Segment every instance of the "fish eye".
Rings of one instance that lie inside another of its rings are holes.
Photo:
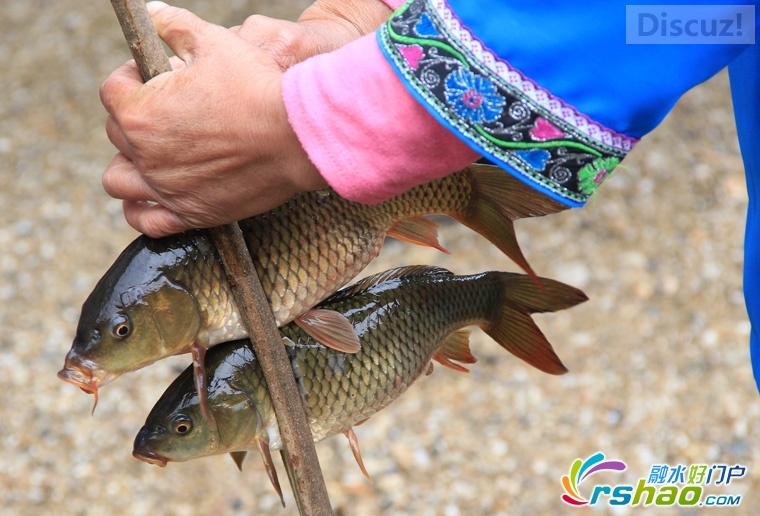
[[[111,321],[111,332],[115,337],[119,339],[123,339],[129,336],[132,330],[131,322],[128,317],[120,314],[114,317]]]
[[[192,429],[192,422],[189,417],[183,415],[179,415],[173,419],[172,424],[173,431],[177,434],[182,435],[189,433]]]

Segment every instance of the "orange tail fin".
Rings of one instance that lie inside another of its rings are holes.
[[[564,374],[567,370],[541,331],[531,317],[531,313],[553,312],[574,306],[588,299],[582,291],[559,282],[545,278],[539,278],[542,288],[524,274],[498,273],[503,286],[503,296],[500,305],[496,309],[492,320],[482,326],[483,330],[505,349],[542,371],[552,374]]]
[[[474,164],[467,168],[472,175],[473,197],[468,210],[464,213],[452,216],[457,220],[485,237],[524,270],[538,284],[539,280],[524,256],[517,241],[513,221],[522,218],[536,217],[558,212],[568,208],[564,205],[548,197],[513,177],[509,173],[494,166]]]

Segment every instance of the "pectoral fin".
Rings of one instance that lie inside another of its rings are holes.
[[[313,309],[293,320],[298,326],[319,343],[334,350],[346,353],[357,353],[360,349],[360,341],[351,324],[345,316],[333,310]]]
[[[397,222],[391,227],[387,233],[388,236],[404,241],[416,244],[435,248],[447,254],[451,253],[441,246],[438,240],[438,235],[437,230],[438,224],[428,219],[421,217],[410,217]]]
[[[283,507],[285,507],[284,497],[280,486],[276,469],[270,452],[268,439],[258,439],[258,448],[271,483],[280,498]]]
[[[350,428],[343,432],[348,439],[352,453],[360,468],[363,473],[367,479],[372,480],[363,463],[360,451],[357,437],[352,428]]]
[[[218,435],[217,425],[208,405],[208,397],[207,382],[205,366],[205,357],[207,349],[205,343],[194,342],[191,347],[191,354],[192,358],[195,384],[201,411],[206,419],[211,431],[208,435],[213,436]]]

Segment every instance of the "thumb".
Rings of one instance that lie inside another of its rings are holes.
[[[145,5],[151,17],[154,25],[159,36],[169,47],[175,55],[187,63],[198,55],[203,35],[217,27],[203,20],[188,10],[172,6],[160,1],[151,1]]]

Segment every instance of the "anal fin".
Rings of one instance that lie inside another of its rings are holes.
[[[309,335],[322,345],[343,353],[357,353],[360,349],[360,341],[351,324],[345,316],[333,310],[313,309],[295,319],[294,322]]]
[[[478,361],[471,353],[469,346],[469,330],[458,330],[445,338],[440,348],[431,358],[444,366],[445,366],[457,371],[469,373],[469,369],[459,364],[473,364]]]

